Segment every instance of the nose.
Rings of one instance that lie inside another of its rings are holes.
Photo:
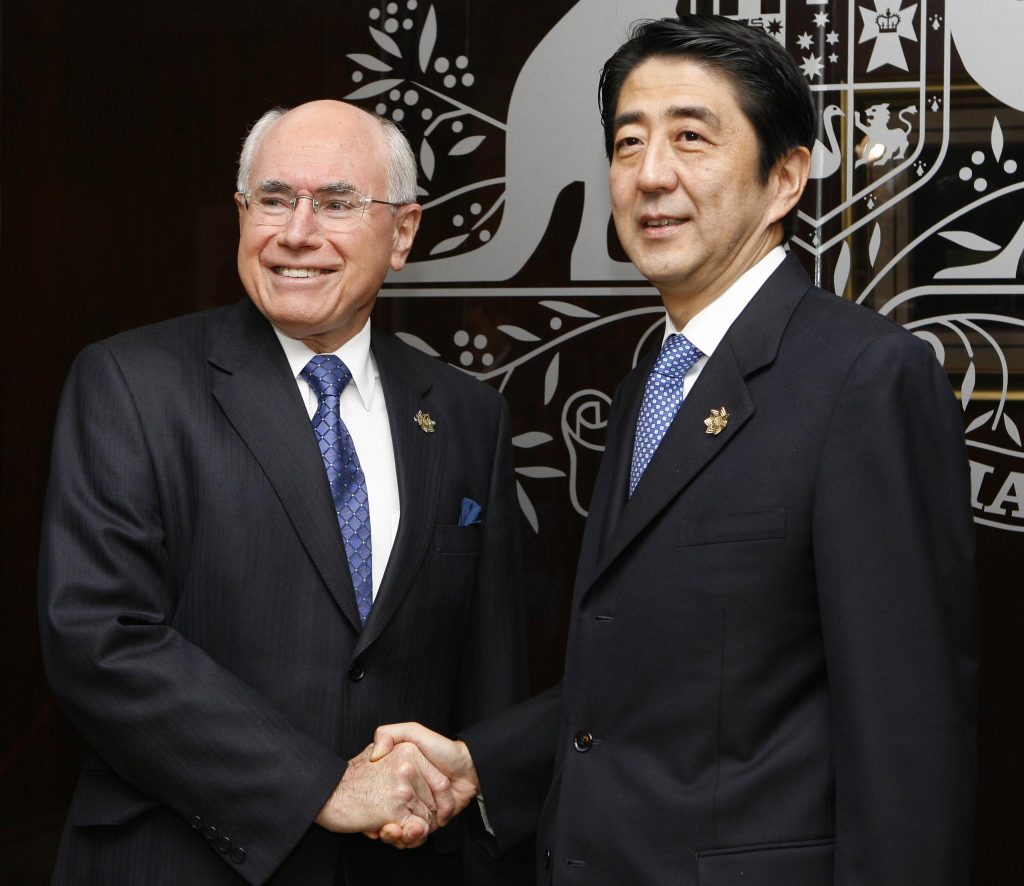
[[[652,139],[645,149],[637,176],[637,188],[644,192],[651,192],[663,190],[672,190],[677,184],[675,168],[671,155],[671,146],[659,140]]]
[[[318,247],[322,241],[322,235],[320,226],[313,210],[312,197],[299,195],[296,200],[295,208],[289,215],[286,222],[279,231],[278,240],[281,245],[290,249],[299,249],[305,247]]]

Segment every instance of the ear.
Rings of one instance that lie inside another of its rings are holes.
[[[398,208],[394,219],[393,242],[390,265],[395,272],[399,271],[404,267],[409,252],[413,244],[422,217],[422,208],[420,204],[413,203]]]
[[[775,181],[775,193],[771,206],[769,219],[771,223],[782,221],[798,202],[808,181],[810,165],[810,152],[806,147],[800,146],[778,161],[772,172],[772,176]]]
[[[241,193],[236,192],[234,195],[234,199],[239,213],[239,226],[241,230],[245,220],[247,212]]]

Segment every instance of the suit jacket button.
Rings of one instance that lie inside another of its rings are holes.
[[[229,856],[232,862],[239,864],[243,863],[247,854],[244,849],[240,847],[235,847],[231,852]]]
[[[365,677],[365,669],[362,663],[357,660],[357,661],[352,664],[348,670],[349,679],[354,682],[359,682]]]
[[[550,868],[551,862],[552,854],[550,849],[546,849],[544,856],[544,865],[545,869]]]
[[[203,824],[202,820],[200,816],[196,815],[191,819],[190,824],[193,829],[198,831],[202,828]]]
[[[219,852],[226,853],[231,849],[233,845],[232,840],[226,836],[221,836],[217,843],[217,848]]]
[[[585,752],[590,750],[593,744],[593,737],[591,733],[581,730],[574,735],[573,744],[577,752]]]
[[[218,833],[217,828],[211,825],[207,825],[202,832],[206,840],[212,842],[217,839]]]

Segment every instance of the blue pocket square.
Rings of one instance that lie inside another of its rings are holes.
[[[471,499],[463,497],[458,526],[463,527],[482,523],[481,515],[482,511],[481,506]]]

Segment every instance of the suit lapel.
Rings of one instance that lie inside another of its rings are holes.
[[[395,456],[401,511],[399,529],[378,594],[356,649],[356,655],[376,639],[394,614],[410,589],[434,530],[442,461],[446,437],[455,427],[454,417],[445,414],[440,391],[411,366],[402,344],[389,336],[373,330],[372,346],[387,407]],[[419,410],[429,413],[438,422],[435,433],[425,433],[413,418]]]
[[[734,322],[690,391],[636,488],[596,557],[588,561],[595,564],[579,590],[585,590],[620,556],[637,536],[675,499],[697,474],[706,469],[742,430],[754,414],[756,408],[745,379],[774,360],[792,312],[811,283],[795,256],[789,254]],[[602,488],[599,502],[596,488],[591,515],[598,506],[617,513],[616,495],[624,496],[634,429],[647,372],[635,372],[639,380],[630,386],[630,409],[622,416],[625,427],[617,428],[604,459],[614,459],[610,477],[619,488]],[[708,434],[704,421],[714,409],[727,408],[728,424],[719,434]],[[653,357],[643,363],[649,373]]]
[[[594,571],[626,504],[635,426],[642,400],[646,380],[657,352],[653,351],[641,360],[635,369],[626,376],[615,396],[615,410],[622,413],[614,419],[610,416],[604,454],[595,482],[582,542],[575,584],[580,587],[588,586],[595,576]]]
[[[271,327],[247,299],[237,305],[219,338],[212,345],[209,361],[225,373],[212,391],[226,416],[261,467],[282,504],[298,536],[341,610],[358,631],[360,620],[322,460],[284,353]]]

